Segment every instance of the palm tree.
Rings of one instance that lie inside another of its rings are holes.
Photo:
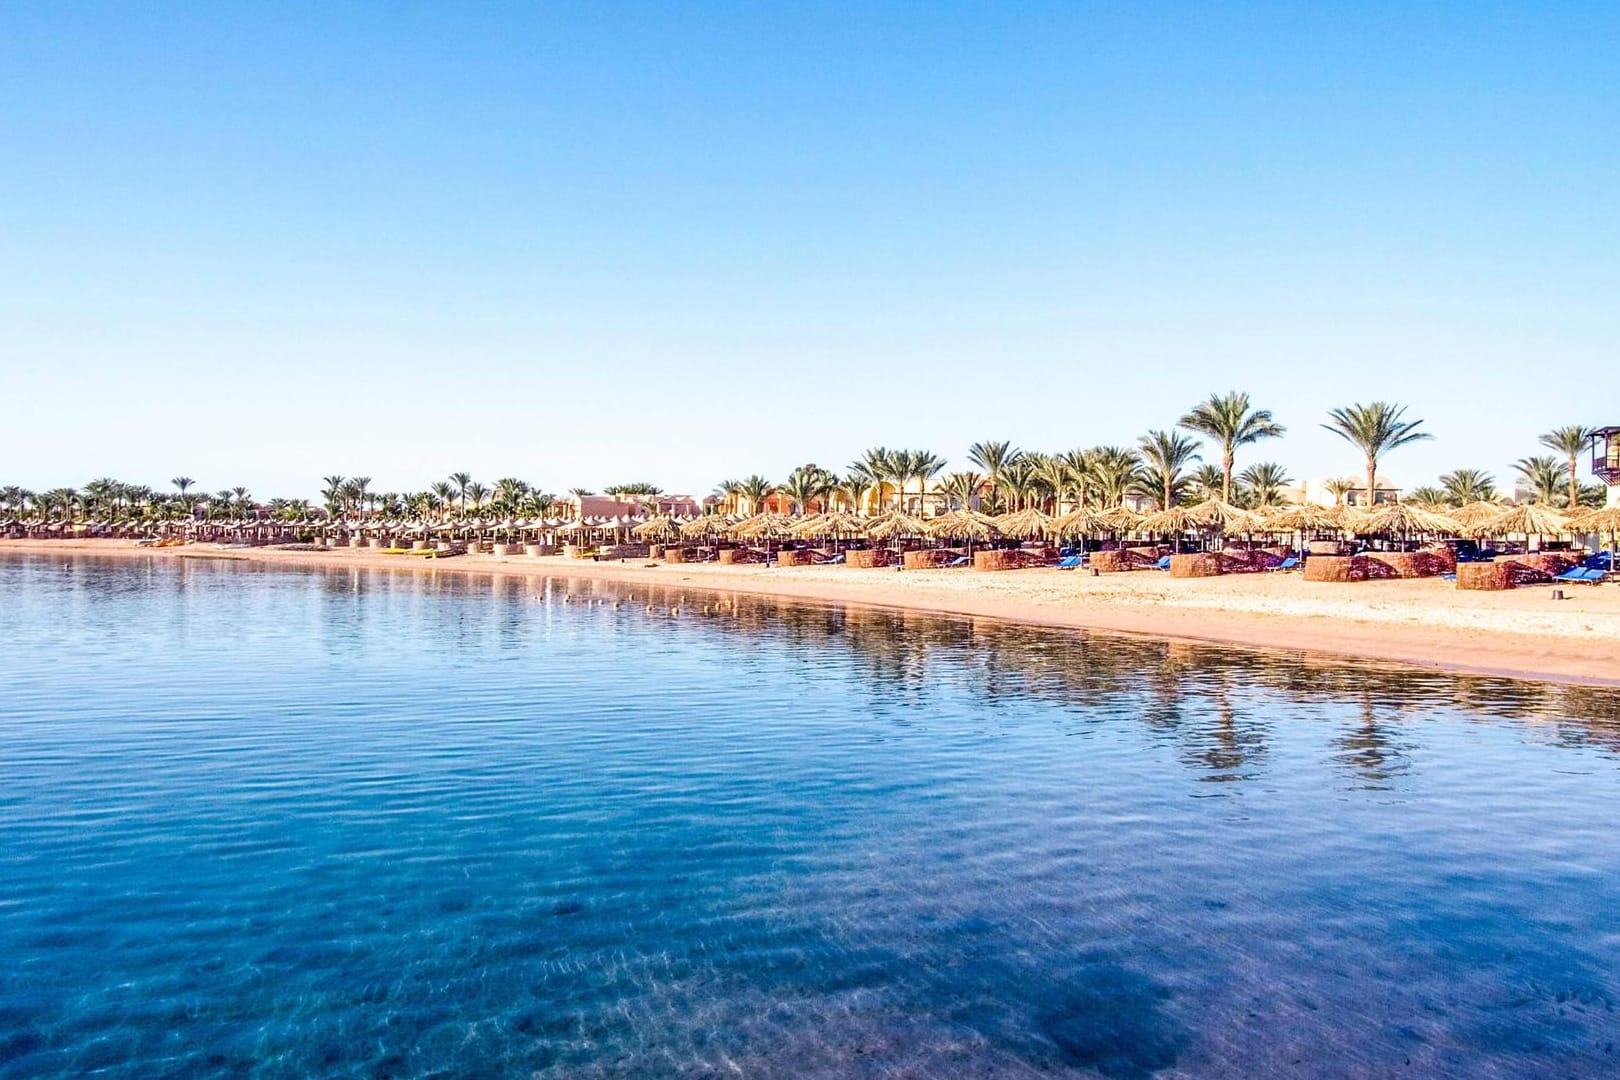
[[[1470,503],[1495,499],[1496,493],[1494,477],[1482,470],[1465,468],[1456,470],[1440,477],[1439,482],[1449,502],[1455,506],[1462,506]]]
[[[436,502],[435,509],[448,511],[456,494],[456,490],[453,484],[447,480],[433,482],[429,487],[429,491]],[[443,516],[448,517],[448,512]]]
[[[180,511],[191,517],[195,512],[195,506],[188,493],[195,483],[193,479],[184,475],[170,479],[170,483],[177,489],[177,499],[181,502]]]
[[[726,479],[716,486],[715,493],[721,496],[724,500],[724,505],[727,513],[736,513],[738,501],[741,496],[742,481],[738,479]]]
[[[1254,443],[1262,439],[1282,436],[1287,429],[1276,422],[1269,410],[1251,408],[1249,394],[1232,391],[1224,395],[1212,394],[1209,399],[1195,406],[1178,421],[1179,425],[1214,440],[1221,447],[1222,499],[1231,503],[1231,490],[1236,448]]]
[[[1090,480],[1105,508],[1121,505],[1125,495],[1137,481],[1142,469],[1141,456],[1133,449],[1115,446],[1104,446],[1091,450]]]
[[[323,478],[324,487],[322,495],[328,513],[334,517],[341,513],[344,506],[347,481],[345,477],[338,475],[332,475]]]
[[[1405,407],[1378,401],[1365,405],[1358,404],[1329,411],[1330,422],[1322,426],[1359,448],[1365,456],[1367,506],[1371,507],[1375,502],[1376,472],[1379,459],[1389,452],[1411,443],[1432,438],[1430,434],[1418,431],[1423,420],[1403,420]]]
[[[1224,498],[1223,494],[1226,490],[1225,475],[1220,466],[1205,462],[1191,471],[1188,478],[1190,491],[1195,500],[1202,502],[1217,498]]]
[[[469,488],[473,482],[470,474],[464,471],[451,473],[448,480],[455,488],[459,496],[462,516],[466,515],[468,495]]]
[[[520,479],[513,477],[507,477],[496,480],[495,489],[495,497],[497,505],[501,507],[503,512],[508,515],[515,514],[524,495],[528,490],[528,485]]]
[[[824,499],[836,484],[836,479],[831,473],[817,465],[810,463],[795,468],[787,477],[781,489],[794,503],[794,513],[803,514],[813,501]]]
[[[959,509],[972,509],[974,501],[987,478],[982,474],[970,471],[951,473],[943,478],[939,487],[939,494],[943,497],[948,508]]]
[[[976,442],[969,447],[968,456],[970,463],[983,470],[992,489],[999,491],[1002,487],[1002,477],[1008,467],[1022,457],[1022,451],[1012,446],[1008,440]]]
[[[491,492],[484,484],[473,482],[467,485],[463,498],[463,507],[464,513],[469,503],[473,509],[481,508]]]
[[[872,486],[870,478],[852,468],[836,486],[836,491],[849,500],[852,512],[858,514],[863,513],[863,499]]]
[[[1157,485],[1162,496],[1161,507],[1167,509],[1175,505],[1175,492],[1182,482],[1185,468],[1199,458],[1196,441],[1172,431],[1150,430],[1139,442],[1139,449],[1148,467],[1156,474]]]
[[[1324,482],[1323,487],[1334,500],[1334,505],[1343,505],[1346,495],[1355,490],[1358,482],[1352,478],[1332,478]]]
[[[1038,465],[1031,455],[1022,454],[1017,458],[1003,464],[999,488],[1004,492],[1011,507],[1016,510],[1024,509],[1028,500],[1037,488]]]
[[[917,480],[919,487],[919,511],[925,513],[927,509],[928,489],[929,482],[946,466],[946,460],[931,452],[923,450],[909,452],[907,463],[907,480]]]
[[[1514,466],[1523,483],[1533,491],[1537,502],[1550,505],[1564,483],[1564,470],[1557,458],[1548,455],[1522,458]]]
[[[1441,488],[1433,485],[1424,485],[1407,492],[1403,501],[1423,506],[1436,507],[1443,507],[1449,505],[1449,498],[1447,492]]]
[[[1592,430],[1579,424],[1560,427],[1539,437],[1540,445],[1566,456],[1568,483],[1567,491],[1568,507],[1572,511],[1579,505],[1580,483],[1578,473],[1579,459],[1586,450],[1592,436]]]
[[[1282,492],[1291,481],[1283,467],[1276,462],[1258,462],[1246,468],[1238,478],[1255,506],[1264,507],[1279,505],[1282,501]]]
[[[765,501],[775,492],[776,488],[772,483],[762,476],[755,474],[744,479],[739,486],[739,494],[748,501],[751,514],[757,514],[763,511]]]
[[[1060,455],[1068,474],[1068,491],[1077,507],[1085,507],[1090,484],[1090,474],[1093,462],[1093,451],[1077,448]]]

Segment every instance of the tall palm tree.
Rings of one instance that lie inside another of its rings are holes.
[[[948,508],[959,509],[972,509],[981,487],[986,483],[986,475],[971,471],[962,471],[949,474],[942,479],[939,490]]]
[[[1568,479],[1567,496],[1569,509],[1573,511],[1579,505],[1580,483],[1578,473],[1579,459],[1585,452],[1592,437],[1592,429],[1577,424],[1560,427],[1540,436],[1539,441],[1541,445],[1562,455],[1566,458]]]
[[[1005,495],[1009,506],[1015,510],[1023,510],[1037,489],[1038,481],[1037,477],[1038,465],[1031,455],[1021,454],[1020,456],[1005,463],[1002,468],[999,488]]]
[[[448,480],[434,481],[428,488],[436,503],[436,509],[444,511],[444,517],[449,518],[448,511],[456,494],[456,490],[453,484]]]
[[[1204,463],[1190,471],[1188,478],[1191,496],[1200,502],[1218,498],[1225,498],[1226,487],[1225,476],[1220,466],[1210,463]]]
[[[866,493],[871,490],[872,483],[869,477],[852,468],[836,486],[836,491],[850,502],[851,512],[858,514],[863,512],[863,503]]]
[[[1329,411],[1330,422],[1322,426],[1359,448],[1365,457],[1367,506],[1371,507],[1375,502],[1376,473],[1379,459],[1389,452],[1412,443],[1433,438],[1430,434],[1418,430],[1423,420],[1404,420],[1405,406],[1376,401],[1367,405],[1358,404]]]
[[[1160,506],[1167,509],[1175,505],[1174,498],[1177,487],[1181,484],[1186,466],[1200,459],[1196,441],[1172,431],[1151,430],[1139,440],[1140,452],[1148,467],[1156,473],[1162,499]]]
[[[1439,481],[1448,501],[1455,506],[1463,506],[1473,502],[1488,501],[1496,497],[1495,478],[1483,470],[1468,468],[1455,470],[1440,477]]]
[[[528,485],[520,479],[513,477],[505,477],[496,481],[495,488],[495,499],[505,514],[510,515],[516,513],[523,496],[528,492]]]
[[[473,482],[470,473],[463,471],[451,473],[448,479],[457,491],[460,500],[462,517],[466,515],[469,488]]]
[[[1524,484],[1534,492],[1537,502],[1550,505],[1564,483],[1564,469],[1556,457],[1548,455],[1522,458],[1515,465],[1515,469]]]
[[[1278,506],[1282,501],[1282,492],[1291,481],[1283,467],[1275,462],[1258,462],[1245,469],[1238,478],[1253,504],[1259,507]]]
[[[927,513],[928,486],[947,463],[945,459],[929,451],[917,450],[909,453],[907,464],[908,479],[917,481],[919,489],[919,512]]]
[[[858,477],[866,482],[868,490],[874,492],[874,501],[881,508],[885,500],[883,487],[896,483],[896,453],[882,446],[867,449],[860,459],[850,465],[847,471],[850,476]]]
[[[463,507],[464,513],[469,504],[474,510],[482,507],[490,493],[490,489],[481,483],[475,481],[467,485],[463,498]]]
[[[741,480],[739,494],[748,501],[750,514],[757,514],[763,511],[765,502],[776,490],[775,486],[763,476],[755,474]]]
[[[914,453],[906,449],[896,449],[889,453],[886,460],[886,481],[894,487],[894,504],[896,511],[902,508],[905,487],[912,477]]]
[[[1224,395],[1212,394],[1209,399],[1193,407],[1179,422],[1180,426],[1199,433],[1215,441],[1221,446],[1222,500],[1230,502],[1236,448],[1254,443],[1262,439],[1280,437],[1287,429],[1275,421],[1270,410],[1252,408],[1248,393],[1232,391]]]
[[[171,479],[170,483],[177,488],[179,496],[185,496],[188,492],[195,482],[192,478],[185,476],[180,476]]]
[[[1066,452],[1060,456],[1068,472],[1068,491],[1077,507],[1084,507],[1090,487],[1090,473],[1092,468],[1094,451],[1078,448]]]
[[[1019,459],[1022,455],[1022,451],[1012,446],[1008,440],[976,442],[969,447],[968,456],[970,462],[984,472],[991,488],[997,490],[1002,488],[1002,478],[1006,468]]]
[[[1121,506],[1125,495],[1138,480],[1142,467],[1142,459],[1138,452],[1130,448],[1114,446],[1105,446],[1092,449],[1089,477],[1104,507]]]
[[[813,463],[798,466],[789,473],[780,490],[792,500],[795,513],[803,514],[813,502],[824,499],[836,484],[836,478],[828,471]]]

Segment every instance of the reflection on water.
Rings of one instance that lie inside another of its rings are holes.
[[[1596,690],[703,591],[452,571],[284,570],[246,563],[0,558],[10,646],[0,657],[0,831],[0,1076],[156,1075],[919,1076],[1613,1076],[1620,889],[1611,859],[1620,785],[1620,693]]]

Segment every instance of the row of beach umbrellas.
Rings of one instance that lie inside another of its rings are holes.
[[[644,541],[729,537],[745,540],[930,538],[954,542],[983,542],[1001,538],[1024,540],[1073,539],[1104,533],[1174,535],[1208,532],[1235,535],[1299,533],[1420,536],[1553,536],[1587,534],[1611,535],[1620,530],[1620,507],[1569,515],[1543,504],[1480,502],[1454,509],[1399,502],[1365,508],[1303,504],[1277,508],[1245,509],[1216,499],[1142,514],[1125,506],[1079,509],[1055,516],[1034,507],[993,516],[969,509],[955,509],[927,519],[896,511],[863,518],[840,510],[794,517],[770,512],[744,517],[712,513],[697,517],[672,516],[563,519],[520,518],[447,521],[307,518],[294,521],[194,522],[187,518],[155,523],[158,527],[238,530],[293,529],[425,535],[450,533],[547,531],[562,535],[623,532]],[[0,521],[0,527],[100,530],[125,527],[113,522],[62,522],[35,518]]]

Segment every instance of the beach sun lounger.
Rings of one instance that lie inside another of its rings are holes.
[[[967,566],[971,564],[971,557],[965,556],[959,556],[944,564],[945,567],[956,567]]]
[[[1168,572],[1171,566],[1171,556],[1162,556],[1154,565],[1155,569]]]
[[[1563,583],[1596,585],[1604,581],[1607,573],[1600,569],[1573,567],[1553,577],[1553,581]]]
[[[1295,570],[1300,567],[1300,560],[1294,556],[1288,556],[1276,565],[1268,568],[1272,572],[1283,572]]]
[[[1081,567],[1084,562],[1084,556],[1080,555],[1074,555],[1063,558],[1055,564],[1058,569],[1075,569]]]

